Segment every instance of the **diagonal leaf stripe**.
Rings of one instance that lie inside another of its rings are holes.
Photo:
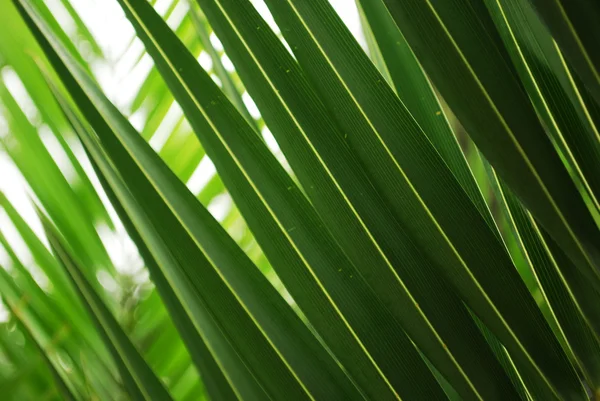
[[[598,191],[597,179],[600,175],[600,144],[596,137],[596,128],[578,94],[578,90],[562,57],[553,40],[537,18],[531,7],[523,0],[495,0],[487,3],[496,22],[516,65],[536,108],[564,150],[565,156],[570,159],[575,171],[592,198],[592,207],[599,207],[596,195]],[[598,334],[600,330],[596,309],[589,302],[580,303],[587,319]],[[581,286],[570,282],[569,287],[576,298],[582,299],[584,291],[597,292],[588,284]],[[568,277],[578,277],[581,282],[581,272],[571,263],[560,264],[559,268]]]
[[[306,187],[305,185],[305,188],[309,188],[308,184]],[[434,292],[434,293],[438,293],[442,291],[436,291],[438,292]],[[464,316],[468,318],[468,317],[465,313]],[[442,344],[443,347],[444,345],[444,349],[446,344]],[[156,26],[156,24],[152,25],[155,26]],[[417,338],[419,338],[418,336],[417,334]],[[465,323],[468,324],[468,322]],[[474,330],[474,325],[473,328]],[[455,323],[457,323],[456,321]],[[472,323],[471,324],[472,326]],[[464,325],[463,326],[464,328]]]
[[[234,83],[225,68],[218,53],[210,42],[209,32],[207,30],[207,22],[205,17],[196,8],[190,1],[190,8],[189,13],[199,38],[208,54],[209,54],[213,63],[213,67],[221,80],[223,87],[223,92],[227,95],[229,100],[235,105],[237,109],[253,127],[256,127],[256,123],[252,116],[249,113]]]
[[[219,369],[224,373],[235,394],[233,398],[258,399],[268,397],[241,361],[230,343],[217,325],[214,319],[204,307],[194,288],[189,286],[190,277],[185,274],[173,274],[182,269],[159,234],[162,230],[150,221],[142,208],[136,202],[110,164],[108,159],[90,138],[82,136],[86,149],[92,156],[96,165],[102,172],[103,176],[110,184],[111,188],[118,197],[128,215],[135,224],[137,230],[159,264],[163,269],[167,269],[165,277],[173,289],[189,317],[211,353],[214,357]],[[231,395],[227,390],[227,385],[223,384],[226,388],[219,391]]]

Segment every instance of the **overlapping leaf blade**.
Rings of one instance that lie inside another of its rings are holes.
[[[216,29],[246,86],[262,111],[265,119],[304,188],[322,218],[366,280],[409,333],[443,373],[453,377],[452,383],[461,387],[464,394],[474,391],[449,356],[456,359],[463,341],[451,336],[458,329],[465,337],[476,338],[479,334],[460,302],[450,294],[437,275],[431,273],[429,262],[410,243],[354,158],[348,151],[343,135],[325,112],[325,108],[301,73],[296,63],[250,5],[231,2],[200,1],[205,13]],[[468,359],[472,360],[472,346],[481,349],[476,353],[483,359],[492,355],[481,340],[469,343]],[[502,394],[500,381],[495,387],[481,374],[478,386],[491,386],[496,394]],[[442,314],[435,305],[446,304],[453,315]],[[325,137],[323,131],[330,132]]]
[[[584,318],[580,304],[573,298],[572,289],[566,285],[564,276],[560,273],[560,269],[570,262],[566,256],[547,234],[543,234],[540,228],[530,215],[518,202],[516,198],[505,186],[502,193],[512,221],[516,228],[535,274],[566,339],[575,355],[591,387],[597,390],[600,376],[598,361],[596,357],[600,352],[600,343],[598,337],[587,324]]]
[[[600,103],[600,55],[597,50],[597,45],[600,40],[600,31],[597,22],[600,17],[600,6],[592,0],[530,0],[539,14],[544,20],[553,35],[581,77],[583,81],[595,98],[596,102]]]
[[[252,126],[255,126],[256,122],[248,111],[236,86],[231,76],[226,70],[219,54],[211,43],[208,28],[208,21],[190,0],[190,8],[189,12],[195,29],[204,48],[211,58],[213,65],[213,69],[221,81],[223,92],[227,95],[229,99]]]
[[[340,123],[348,133],[349,142],[390,204],[395,206],[394,212],[415,239],[438,264],[466,302],[507,347],[519,368],[529,369],[538,375],[539,384],[555,397],[561,392],[566,396],[576,394],[583,398],[583,390],[560,347],[516,271],[503,244],[471,202],[420,128],[369,60],[327,2],[318,0],[308,1],[289,1],[269,0],[268,4],[283,33],[303,68],[308,73]],[[530,338],[532,324],[536,326],[537,340]],[[500,289],[506,286],[512,289],[511,297]],[[414,5],[404,2],[399,7],[410,8]],[[566,369],[561,373],[556,372],[557,365]],[[591,230],[588,218],[584,223]],[[423,2],[417,7],[427,7]],[[550,364],[549,357],[556,359]]]
[[[496,0],[486,2],[506,44],[515,65],[535,107],[553,136],[564,157],[571,162],[574,173],[591,197],[590,208],[598,208],[597,196],[599,189],[597,179],[600,175],[600,145],[597,128],[591,119],[575,82],[558,48],[533,11],[526,1],[518,0]],[[592,285],[581,286],[571,283],[570,287],[574,296],[579,299],[590,299],[597,294]],[[600,328],[596,308],[588,302],[579,302],[595,331],[600,334]],[[582,277],[581,271],[571,263],[559,266],[565,277]]]
[[[598,199],[600,188],[598,181],[600,160],[600,136],[579,89],[560,50],[547,30],[527,1],[521,0],[491,0],[486,3],[520,77],[535,107],[563,154],[569,161],[578,179],[589,193],[596,208],[600,207]]]
[[[324,394],[348,393],[348,385],[342,373],[299,320],[283,302],[266,281],[207,211],[201,207],[181,182],[174,177],[164,164],[158,162],[158,157],[131,127],[127,121],[94,87],[61,50],[57,43],[52,43],[65,59],[86,91],[82,92],[40,34],[38,37],[67,84],[71,94],[75,96],[82,111],[97,127],[102,143],[112,153],[114,164],[127,163],[129,167],[119,170],[133,178],[128,184],[137,183],[140,191],[145,194],[140,201],[153,212],[154,217],[163,217],[153,223],[164,226],[163,238],[180,261],[197,260],[204,272],[204,277],[200,282],[196,272],[192,278],[194,285],[203,287],[204,300],[213,308],[226,308],[237,315],[238,319],[223,319],[222,314],[212,315],[226,326],[226,335],[237,342],[236,350],[244,355],[251,366],[262,359],[261,369],[252,368],[252,373],[267,390],[267,394],[302,398],[305,391]],[[138,158],[134,160],[150,171],[139,170],[126,152],[131,152]],[[110,130],[115,125],[119,127],[119,134],[128,134],[116,138]],[[246,327],[244,335],[235,332],[234,325]],[[96,110],[85,95],[90,96],[101,106]],[[156,185],[160,192],[156,194],[144,174],[152,178],[152,185]],[[246,316],[237,302],[243,301],[243,306],[252,314]],[[253,328],[251,319],[258,319],[261,329]],[[269,336],[261,350],[261,334]],[[297,382],[296,373],[303,378],[304,382]],[[273,375],[278,376],[279,380],[273,380]],[[286,330],[295,335],[284,334]]]
[[[382,0],[369,1],[359,0],[366,17],[366,21],[370,24],[392,80],[393,86],[398,96],[441,155],[481,213],[493,228],[494,224],[485,202],[461,151],[454,132],[431,84],[420,66],[409,45],[386,8]]]
[[[500,37],[483,2],[451,1],[405,2],[386,0],[386,4],[430,78],[482,152],[501,176],[576,263],[583,273],[597,284],[600,234],[594,221],[540,123],[524,91]],[[419,34],[426,26],[430,35]],[[469,96],[462,95],[466,90]]]
[[[279,191],[285,193],[283,194],[288,194],[289,192],[288,188],[290,186],[289,185],[285,186],[281,186],[279,187]],[[213,160],[218,163],[219,160],[223,160],[223,156],[222,156],[219,158],[213,157]],[[356,317],[357,310],[356,312],[356,308],[353,308],[353,312]],[[295,231],[299,224],[296,224],[293,226]],[[257,137],[252,136],[251,135],[249,139],[253,139]],[[263,225],[264,225],[264,221],[260,223]],[[271,237],[271,242],[273,239],[273,237]],[[386,355],[386,359],[388,356],[390,355]],[[333,275],[335,276],[336,274],[334,273]],[[159,63],[159,67],[160,69],[160,65]],[[209,85],[212,85],[212,81],[211,84]],[[168,79],[167,82],[169,82]],[[206,148],[206,143],[205,146]],[[210,155],[210,150],[209,153]],[[427,390],[430,391],[432,390]]]

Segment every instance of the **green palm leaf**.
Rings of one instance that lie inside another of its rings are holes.
[[[0,385],[5,399],[168,400],[591,400],[600,395],[600,169],[600,108],[596,20],[600,10],[591,0],[160,0],[118,0],[111,2],[0,0],[0,157],[0,218]]]

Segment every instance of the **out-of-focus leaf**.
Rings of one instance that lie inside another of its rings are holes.
[[[171,397],[163,385],[141,356],[95,291],[82,273],[79,263],[74,260],[60,235],[43,214],[38,211],[38,215],[41,220],[52,249],[72,280],[82,301],[86,307],[112,355],[119,369],[123,382],[133,400],[170,400]]]
[[[87,212],[44,145],[35,128],[29,121],[5,86],[0,83],[0,97],[9,126],[14,136],[3,139],[1,143],[24,176],[36,195],[47,209],[48,213],[52,216],[69,237],[76,252],[85,261],[90,269],[89,275],[101,268],[109,270],[113,268],[112,264]]]
[[[202,376],[203,381],[211,398],[216,400],[237,398],[203,340],[194,326],[170,285],[164,276],[152,254],[139,234],[118,197],[113,190],[110,183],[123,185],[118,176],[108,165],[102,164],[102,168],[94,161],[98,159],[100,163],[107,162],[100,158],[101,154],[89,139],[92,136],[71,108],[66,100],[55,89],[55,94],[64,112],[82,141],[86,146],[87,153],[92,155],[90,159],[106,193],[142,256],[160,295],[172,319],[188,349],[193,360]],[[135,201],[127,191],[122,191],[121,196],[125,198],[128,203],[135,206]],[[110,172],[110,181],[104,176]]]
[[[33,343],[38,350],[40,355],[50,371],[56,385],[58,391],[62,398],[67,401],[76,401],[78,398],[74,396],[71,390],[48,356],[43,348],[37,341],[29,330],[25,323],[20,320],[18,310],[15,314],[14,306],[9,304],[11,311],[19,323],[19,325],[24,333],[26,333],[26,338]]]

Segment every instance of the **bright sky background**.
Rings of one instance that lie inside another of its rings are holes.
[[[126,107],[152,67],[152,59],[146,54],[138,65],[134,65],[143,48],[139,40],[127,48],[134,31],[115,0],[71,0],[72,4],[98,42],[109,61],[93,64],[93,70],[100,84],[110,99],[119,107]],[[0,150],[0,189],[37,234],[43,237],[41,226],[29,201],[27,184],[8,156]],[[121,227],[116,234],[99,226],[100,235],[116,267],[131,266],[132,244]],[[0,210],[0,227],[22,262],[31,270],[34,277],[44,286],[44,278],[35,265],[29,252],[3,210]],[[36,119],[37,111],[14,71],[6,67],[1,72],[1,77],[29,118]],[[353,0],[329,0],[360,43],[364,46],[358,13]],[[158,151],[166,140],[171,128],[181,114],[178,107],[174,105],[149,143]],[[196,194],[214,173],[214,165],[204,157],[186,185]],[[70,167],[59,145],[50,133],[42,129],[39,134],[68,180]],[[74,33],[74,24],[59,0],[44,0],[67,33]],[[171,27],[177,26],[187,11],[187,3],[181,0],[167,21]],[[259,12],[273,28],[277,28],[263,0],[251,0]],[[221,217],[230,205],[220,202],[217,207],[209,208],[216,218]],[[10,269],[9,257],[0,245],[0,265]],[[242,96],[252,114],[257,114],[258,110],[247,93]],[[155,7],[162,14],[173,0],[158,0]],[[203,51],[198,60],[205,68],[210,66],[212,60]],[[107,289],[116,285],[107,277],[98,277]],[[139,129],[142,121],[139,115],[133,115],[130,122]],[[6,126],[0,114],[0,136],[7,134]],[[277,150],[277,145],[267,132],[266,138],[272,149]],[[92,171],[84,157],[78,157],[86,171]],[[0,321],[7,319],[6,311],[0,303]],[[211,37],[214,47],[222,47],[216,37]],[[223,59],[225,66],[233,68],[229,59]],[[76,146],[77,156],[83,156],[83,151]],[[138,263],[133,264],[137,270],[142,266],[138,256]],[[99,183],[94,182],[95,187],[100,189]]]

